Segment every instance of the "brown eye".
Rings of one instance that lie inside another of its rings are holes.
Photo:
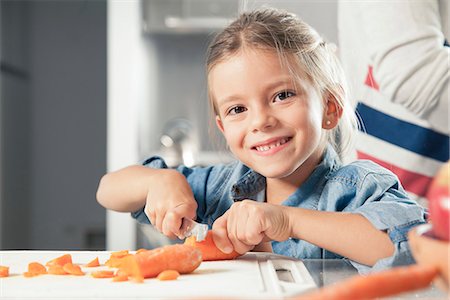
[[[227,113],[227,115],[235,115],[243,112],[247,110],[245,107],[241,106],[234,106],[236,107],[232,107]]]
[[[292,92],[288,91],[285,91],[278,93],[275,98],[275,101],[282,101],[290,97],[294,96],[296,95]]]

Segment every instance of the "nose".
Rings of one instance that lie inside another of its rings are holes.
[[[264,107],[260,107],[262,108],[255,109],[251,115],[251,128],[252,132],[265,131],[266,131],[274,127],[277,121],[277,119],[275,115],[271,112],[270,108]]]

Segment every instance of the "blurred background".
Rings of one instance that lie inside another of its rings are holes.
[[[32,1],[0,0],[1,75],[0,79],[0,249],[131,249],[156,246],[167,241],[148,227],[138,226],[129,214],[107,212],[96,202],[95,195],[99,180],[104,173],[137,163],[151,155],[158,154],[164,156],[170,164],[202,165],[229,161],[230,156],[208,130],[209,122],[204,65],[206,47],[215,32],[223,27],[241,11],[265,5],[284,8],[297,14],[314,27],[329,41],[337,43],[336,0],[245,1],[241,0],[38,0]]]

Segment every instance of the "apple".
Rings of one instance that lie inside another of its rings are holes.
[[[441,240],[448,241],[450,240],[450,222],[449,224],[450,216],[450,161],[449,161],[443,165],[433,180],[429,189],[427,196],[429,203],[429,207],[430,217],[433,228],[433,235]]]

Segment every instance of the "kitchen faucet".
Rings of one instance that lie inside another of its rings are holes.
[[[162,136],[159,138],[162,146],[163,155],[165,154],[166,163],[171,167],[182,164],[191,168],[195,163],[195,159],[194,155],[198,152],[198,140],[196,136],[196,132],[192,124],[189,120],[181,118],[175,118],[167,122],[164,128]]]

